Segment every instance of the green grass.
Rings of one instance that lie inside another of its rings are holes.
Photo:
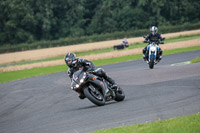
[[[196,34],[194,35],[189,35],[176,37],[174,38],[166,39],[165,43],[171,43],[175,42],[186,41],[195,39],[199,39],[200,38],[200,34]]]
[[[192,63],[196,63],[200,62],[200,58],[196,58],[194,59],[193,59],[189,62]]]
[[[0,83],[16,80],[31,77],[36,76],[53,73],[67,71],[67,69],[68,69],[66,65],[59,65],[57,66],[52,66],[48,67],[36,68],[24,70],[8,72],[1,72],[0,75]],[[96,67],[97,66],[111,64],[116,63],[128,61],[133,60],[140,59],[142,58],[142,54],[135,54],[137,55],[124,56],[112,58],[96,60],[93,61]],[[192,47],[184,48],[169,50],[165,50],[163,54],[165,55],[179,53],[190,51],[200,50],[200,46],[196,46]]]
[[[197,35],[192,35],[180,36],[172,38],[170,38],[165,40],[165,44],[169,43],[173,43],[178,42],[191,40],[200,38],[200,34],[195,34]],[[137,44],[129,45],[131,46],[127,49],[132,49],[137,48],[144,47],[148,44],[144,43],[135,43]]]
[[[200,38],[200,34],[195,34],[197,35],[189,35],[176,37],[174,38],[166,39],[165,44],[170,43],[185,41],[196,39]],[[87,51],[76,53],[78,57],[79,56],[83,56],[87,55],[96,54],[108,52],[114,51],[113,48],[108,48],[104,49],[91,51]],[[128,49],[132,49],[144,47],[148,44],[146,43],[134,43],[136,44],[131,44],[128,48]]]
[[[167,55],[172,54],[181,53],[185,52],[190,51],[200,50],[200,46],[195,46],[191,47],[181,48],[169,50],[163,51],[163,55]]]
[[[44,67],[38,68],[28,69],[17,71],[6,72],[0,73],[0,83],[16,80],[26,78],[42,75],[53,73],[65,71],[67,71],[67,69],[68,69],[66,65],[59,65],[57,66]]]
[[[61,56],[50,58],[38,60],[32,61],[24,61],[16,63],[7,64],[5,65],[1,65],[1,67],[9,66],[18,65],[30,64],[38,62],[50,61],[62,59],[64,58],[64,54],[63,56]],[[195,39],[200,38],[200,34],[195,34],[197,35],[189,35],[176,37],[174,38],[166,39],[165,43],[168,44],[166,43],[171,43],[183,41],[191,40]],[[110,48],[108,48],[96,50],[91,51],[77,52],[77,56],[82,56],[94,54],[104,53],[114,51],[112,47]],[[128,49],[131,49],[144,47],[148,44],[144,43],[134,43],[136,44],[131,44]]]
[[[92,133],[200,133],[200,114],[198,113],[199,114],[195,114],[188,116],[174,118],[167,120],[161,120],[150,123],[142,124],[138,124],[129,126],[125,126],[116,128],[109,129],[96,131]]]
[[[141,59],[142,55],[143,54],[138,54],[134,55],[124,56],[111,58],[103,59],[95,60],[92,62],[96,65],[95,66],[107,65],[110,64],[118,63],[126,61],[134,60]]]
[[[96,66],[105,65],[116,63],[127,61],[133,60],[142,59],[142,54],[135,54],[137,55],[133,55],[125,56],[117,57],[105,59],[94,60],[93,62],[94,62]],[[163,55],[167,55],[172,54],[181,53],[191,51],[200,50],[200,46],[192,46],[194,47],[183,48],[168,50],[165,51],[164,50]]]

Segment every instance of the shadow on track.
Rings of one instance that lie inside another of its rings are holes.
[[[106,105],[110,105],[114,104],[112,105],[119,103],[125,102],[128,100],[124,99],[126,100],[120,102],[112,101],[108,102],[103,106],[92,105],[88,106],[75,108],[70,111],[81,110],[89,109],[96,108],[100,108],[108,106]]]

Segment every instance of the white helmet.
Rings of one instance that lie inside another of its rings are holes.
[[[150,29],[150,32],[154,35],[157,33],[158,29],[156,26],[152,26]]]

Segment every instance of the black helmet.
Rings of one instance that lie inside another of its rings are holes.
[[[65,57],[65,61],[68,67],[72,67],[75,66],[76,62],[77,64],[77,59],[75,54],[73,53],[68,53]]]
[[[158,29],[156,26],[152,26],[150,29],[150,32],[154,35],[157,33]]]

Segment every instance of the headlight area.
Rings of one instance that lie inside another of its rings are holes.
[[[73,87],[71,87],[72,90],[76,89],[75,90],[79,88],[80,86],[81,85],[77,84]]]
[[[84,81],[86,77],[86,73],[84,73],[82,78],[80,80],[80,84],[76,84],[74,87],[74,89],[78,89],[80,86]]]
[[[82,83],[84,82],[84,78],[83,77],[80,81],[80,85],[78,84],[77,83],[75,87],[78,88],[79,88]]]
[[[156,51],[156,47],[151,47],[151,49],[149,49],[153,52]]]
[[[84,81],[84,79],[82,79],[81,78],[80,83],[83,83]]]
[[[79,85],[77,83],[75,87],[78,88],[79,88]]]
[[[86,73],[84,71],[82,79],[81,78],[80,83],[83,83],[86,77]]]

